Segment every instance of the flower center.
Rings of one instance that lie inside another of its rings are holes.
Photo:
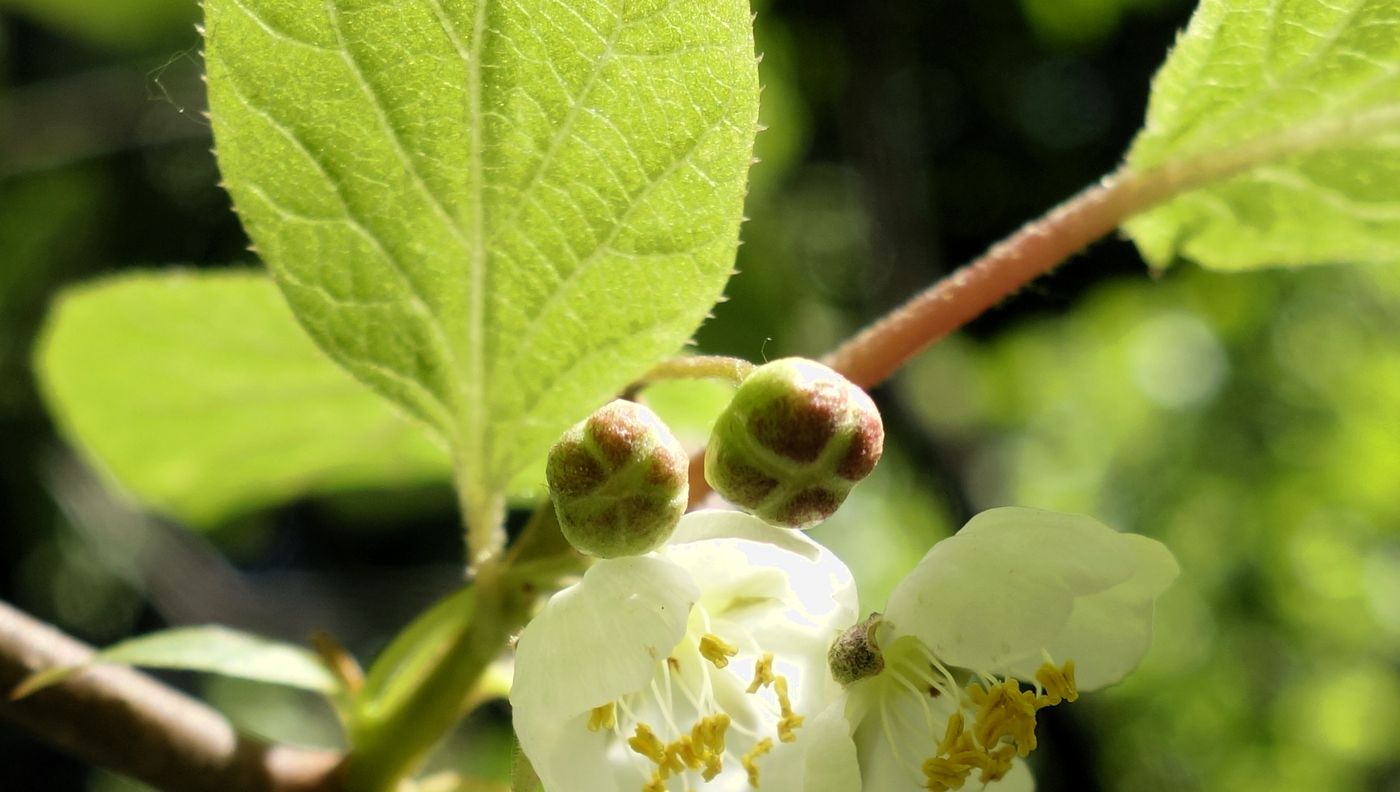
[[[916,777],[922,778],[924,789],[935,792],[961,789],[975,771],[983,784],[1002,779],[1011,770],[1014,757],[1025,757],[1036,748],[1036,715],[1043,708],[1078,699],[1072,660],[1057,666],[1047,654],[1029,690],[1015,679],[972,671],[965,685],[916,638],[902,637],[886,653],[886,666],[877,678],[879,725],[896,761]],[[916,726],[911,731],[925,735],[914,743],[933,748],[917,765],[900,748],[910,746],[908,719],[897,718],[900,700],[916,699],[923,716],[922,730]]]
[[[789,684],[800,684],[800,668],[764,650],[742,628],[727,626],[717,633],[701,606],[695,606],[700,615],[693,630],[658,664],[649,687],[593,709],[586,724],[589,731],[610,733],[608,744],[611,756],[638,769],[641,792],[668,792],[674,780],[678,789],[694,789],[696,776],[703,785],[726,773],[726,768],[745,777],[750,788],[760,788],[762,759],[781,744],[794,742],[804,717],[793,710]]]

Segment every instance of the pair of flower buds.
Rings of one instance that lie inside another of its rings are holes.
[[[786,358],[760,366],[746,377],[715,424],[705,456],[705,479],[720,496],[772,524],[794,528],[808,528],[834,513],[855,484],[870,474],[882,454],[884,433],[879,413],[869,395],[833,370],[808,359]],[[638,555],[654,550],[667,540],[687,507],[689,460],[678,440],[650,409],[633,401],[615,400],[568,430],[550,451],[546,472],[550,492],[563,534],[577,550],[603,559]]]

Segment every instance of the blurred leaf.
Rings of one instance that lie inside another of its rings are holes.
[[[32,383],[28,372],[30,347],[53,281],[70,275],[94,222],[93,216],[104,196],[102,187],[91,173],[78,169],[55,169],[41,174],[10,178],[0,184],[0,267],[0,415],[31,399]]]
[[[405,792],[511,792],[511,787],[507,784],[498,781],[467,776],[451,771],[444,771],[414,780],[403,782],[402,786]]]
[[[464,587],[442,599],[420,615],[397,635],[375,660],[368,672],[358,698],[362,717],[372,717],[378,711],[392,707],[396,700],[413,692],[424,676],[442,656],[460,632],[468,628],[475,610],[475,590],[468,586]]]
[[[1212,269],[1237,270],[1265,266],[1341,262],[1400,262],[1400,4],[1392,0],[1294,0],[1287,2],[1204,0],[1154,83],[1146,125],[1127,156],[1130,167],[1140,171],[1233,148],[1266,162],[1240,175],[1184,194],[1126,223],[1126,229],[1153,267],[1164,267],[1181,255]]]
[[[220,626],[201,626],[176,628],[127,640],[95,654],[87,664],[49,669],[29,677],[10,693],[12,699],[22,698],[59,682],[90,665],[102,663],[204,672],[308,690],[327,695],[337,694],[340,689],[335,679],[312,653],[302,648],[269,640]]]
[[[134,274],[93,282],[66,292],[55,305],[39,345],[37,366],[49,408],[68,436],[102,469],[144,503],[203,527],[239,513],[311,493],[449,479],[448,454],[429,440],[425,431],[329,360],[300,329],[271,280],[256,272]]]
[[[299,317],[321,344],[355,375],[437,428],[455,450],[472,524],[490,531],[496,500],[519,468],[538,458],[564,428],[686,340],[718,297],[732,267],[756,119],[758,87],[748,4],[742,0],[615,3],[410,3],[385,14],[383,3],[345,0],[312,10],[287,0],[210,0],[206,4],[210,99],[220,164],[245,224]]]
[[[1022,10],[1031,26],[1039,37],[1054,45],[1071,46],[1095,43],[1112,35],[1119,26],[1125,14],[1144,8],[1152,8],[1163,4],[1163,0],[1020,0]]]
[[[648,385],[638,399],[658,414],[689,454],[694,454],[704,449],[708,443],[715,421],[732,400],[735,392],[735,385],[721,380],[676,380],[658,382]]]
[[[182,33],[193,39],[198,15],[198,4],[189,0],[31,0],[0,0],[0,7],[21,12],[44,24],[103,46],[127,49],[145,47],[168,41]]]

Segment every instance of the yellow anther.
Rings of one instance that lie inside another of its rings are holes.
[[[729,664],[729,659],[737,654],[737,647],[727,643],[714,634],[707,633],[701,637],[699,644],[699,650],[702,656],[719,668],[724,668]]]
[[[731,722],[730,716],[724,712],[713,715],[707,716],[696,723],[692,730],[692,740],[707,751],[717,755],[722,755],[725,750],[725,734]]]
[[[980,764],[981,771],[978,778],[983,784],[1002,779],[1010,770],[1012,766],[1012,759],[1018,753],[1012,745],[1004,745],[982,755],[983,760]]]
[[[772,669],[774,658],[773,653],[764,653],[756,663],[753,680],[745,692],[751,694],[756,693],[759,689],[772,683],[775,678]]]
[[[949,719],[944,736],[938,745],[936,755],[946,755],[951,753],[964,733],[964,720],[960,712],[955,712]]]
[[[961,713],[955,712],[949,719],[945,732],[937,747],[935,755],[924,762],[921,768],[925,777],[925,789],[940,792],[960,789],[973,769],[981,767],[984,761],[984,753],[967,730]]]
[[[1056,705],[1064,701],[1073,702],[1077,700],[1078,696],[1074,673],[1074,665],[1072,661],[1065,662],[1063,666],[1058,668],[1047,661],[1036,672],[1035,679],[1044,689],[1046,694],[1036,702],[1039,707]]]
[[[774,745],[771,738],[763,738],[754,745],[752,749],[741,757],[741,763],[746,771],[749,786],[753,788],[759,788],[759,769],[756,763],[758,758],[770,752]]]
[[[1036,699],[1034,693],[1021,690],[1014,681],[1008,680],[989,688],[979,683],[971,685],[968,689],[969,696],[978,707],[973,732],[979,744],[989,750],[1004,738],[1010,738],[1016,745],[1020,755],[1025,756],[1036,747],[1035,726]]]
[[[616,711],[614,701],[595,708],[591,710],[587,727],[589,731],[595,732],[605,729],[612,729],[616,724]]]
[[[712,780],[722,772],[723,768],[723,759],[722,755],[710,754],[706,759],[705,767],[701,774],[703,779],[707,782]]]
[[[642,788],[642,792],[669,792],[664,778],[658,773],[654,773],[651,778]]]
[[[730,723],[728,714],[720,713],[715,715],[705,716],[693,724],[690,734],[681,738],[667,746],[668,754],[680,758],[690,770],[701,770],[702,777],[708,782],[721,772],[724,749],[724,734]]]
[[[637,753],[649,759],[659,767],[663,764],[665,757],[665,746],[646,724],[638,723],[635,728],[634,736],[628,739],[627,744]]]
[[[961,789],[973,768],[969,765],[955,763],[947,759],[935,757],[925,761],[921,768],[925,777],[925,789],[935,792],[944,792]]]
[[[784,716],[790,715],[792,713],[787,679],[780,675],[775,677],[775,691],[779,704],[781,712]]]
[[[689,735],[684,735],[666,745],[665,760],[661,769],[663,773],[680,774],[687,768],[692,769],[697,769],[702,765],[693,741]]]
[[[805,719],[804,716],[794,714],[782,717],[777,724],[777,731],[780,741],[786,743],[790,743],[796,741],[796,735],[794,730],[802,725]]]
[[[792,710],[789,695],[787,679],[783,676],[779,675],[774,678],[774,686],[780,708],[780,718],[777,724],[777,731],[779,738],[782,742],[793,742],[796,738],[794,730],[802,725],[805,718]]]

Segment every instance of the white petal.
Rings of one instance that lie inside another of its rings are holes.
[[[739,648],[727,672],[711,676],[716,696],[740,724],[740,711],[760,700],[776,712],[774,692],[746,693],[754,664],[762,653],[774,654],[773,671],[788,679],[792,710],[806,718],[793,743],[780,743],[759,761],[762,789],[801,791],[807,754],[813,749],[813,721],[839,696],[841,688],[830,676],[825,654],[836,637],[857,619],[856,593],[851,573],[836,556],[796,531],[777,528],[744,513],[715,511],[689,514],[659,555],[685,568],[703,592],[692,616],[692,630],[712,631]],[[721,780],[737,782],[736,790],[749,789],[741,771],[732,780],[726,775],[700,788],[719,792]]]
[[[1076,599],[1108,590],[1130,579],[1138,565],[1135,541],[1090,518],[1022,508],[1000,508],[979,513],[954,536],[937,543],[893,592],[884,615],[898,635],[915,635],[947,664],[1000,674],[1016,662],[1039,653],[1063,632],[1074,610]]]
[[[752,515],[740,511],[721,509],[706,509],[689,513],[683,516],[668,542],[671,546],[710,539],[743,539],[774,545],[795,554],[814,559],[823,549],[799,531],[776,527]]]
[[[587,727],[588,715],[584,714],[570,718],[539,722],[532,729],[521,729],[517,713],[517,730],[522,749],[529,758],[546,792],[636,792],[642,783],[638,777],[619,778],[624,768],[609,758],[610,741],[615,739],[610,731],[590,732]]]
[[[666,560],[643,556],[600,561],[590,568],[580,582],[554,595],[523,631],[517,646],[515,678],[511,696],[517,730],[527,731],[535,718],[560,719],[572,717],[642,688],[651,680],[658,660],[665,657],[684,635],[690,609],[700,593],[684,569]]]
[[[713,510],[691,513],[683,518],[671,540],[662,550],[662,555],[687,567],[707,597],[724,593],[747,597],[796,598],[802,609],[813,618],[825,618],[834,607],[856,609],[854,584],[850,571],[835,555],[800,532],[771,526],[758,518],[739,512]],[[732,557],[734,564],[715,563],[716,554]]]
[[[1143,536],[1121,534],[1121,541],[1134,550],[1137,565],[1132,577],[1113,587],[1093,595],[1077,599],[1065,627],[1045,647],[1056,663],[1074,660],[1077,684],[1080,690],[1094,690],[1117,682],[1136,666],[1149,647],[1152,630],[1153,602],[1174,580],[1180,570],[1175,559],[1162,543]],[[1026,679],[1031,678],[1043,659],[1038,652],[1012,664],[1011,673]]]
[[[920,769],[924,761],[932,757],[953,711],[949,697],[932,699],[913,694],[886,674],[853,683],[847,690],[852,700],[847,709],[848,718],[857,725],[852,736],[858,752],[863,790],[916,790],[924,787],[925,779]]]
[[[763,648],[810,664],[823,684],[806,685],[794,692],[794,702],[821,693],[824,702],[836,688],[826,669],[825,656],[831,642],[857,619],[857,592],[850,571],[835,555],[799,532],[774,527],[750,515],[737,512],[710,511],[688,514],[676,531],[683,540],[667,544],[659,554],[685,568],[702,591],[700,602],[707,614],[737,623]],[[700,541],[699,536],[728,538]]]
[[[802,739],[807,741],[805,780],[802,792],[851,792],[861,789],[861,779],[856,747],[850,732],[850,724],[845,713],[846,697],[842,695],[809,723],[805,725]]]

